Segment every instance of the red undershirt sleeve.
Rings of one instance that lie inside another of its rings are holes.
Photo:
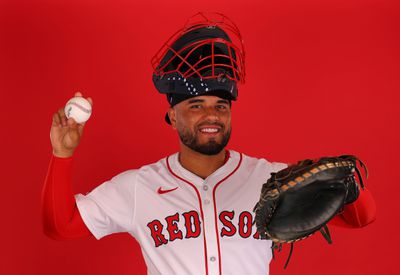
[[[364,190],[360,190],[360,195],[358,199],[354,202],[345,206],[342,214],[336,216],[329,224],[334,225],[341,226],[339,227],[358,228],[363,227],[373,222],[376,218],[376,206],[375,201],[370,191],[365,188]]]
[[[83,237],[92,236],[82,219],[78,209],[77,208],[75,199],[72,190],[72,170],[73,158],[60,158],[53,155],[51,158],[42,192],[42,218],[44,233],[49,237],[53,239],[60,240],[74,239]]]

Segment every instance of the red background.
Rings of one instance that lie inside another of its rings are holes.
[[[146,270],[138,244],[126,234],[109,236],[99,241],[92,239],[60,242],[49,239],[42,233],[40,214],[40,195],[51,153],[49,134],[52,114],[79,90],[94,99],[94,113],[87,125],[83,139],[75,158],[74,191],[84,193],[120,172],[152,162],[178,150],[177,136],[163,120],[167,105],[165,98],[157,93],[152,85],[150,59],[166,39],[181,26],[189,16],[201,10],[224,12],[238,25],[244,38],[247,56],[247,83],[240,88],[239,101],[233,104],[233,137],[228,147],[248,154],[276,161],[293,162],[300,159],[327,155],[356,154],[368,165],[371,175],[367,183],[377,202],[378,214],[376,222],[363,229],[331,228],[334,244],[330,246],[318,234],[296,245],[288,270],[282,270],[288,248],[271,264],[271,274],[397,274],[399,239],[398,173],[399,137],[400,8],[399,1],[272,1],[167,1],[163,3],[150,0],[139,3],[131,1],[4,1],[0,2],[0,86],[2,105],[0,118],[2,155],[0,159],[2,174],[0,274],[145,274]]]

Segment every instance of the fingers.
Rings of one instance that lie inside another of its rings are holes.
[[[63,108],[60,108],[57,112],[53,114],[53,120],[52,125],[55,126],[66,126],[67,124],[67,120],[65,115],[64,110]]]
[[[59,113],[54,113],[53,116],[52,126],[59,126],[61,123],[61,119],[58,114]]]
[[[81,92],[77,92],[73,95],[76,97],[83,97],[82,93]],[[93,101],[91,97],[87,97],[86,99],[88,100],[91,105],[92,107],[93,105]]]
[[[60,108],[58,111],[58,114],[60,118],[62,126],[64,127],[67,126],[67,119],[65,113],[64,108]]]
[[[93,101],[91,97],[88,97],[87,99],[93,108]]]

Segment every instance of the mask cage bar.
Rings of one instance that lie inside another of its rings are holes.
[[[168,73],[179,72],[184,77],[189,77],[195,74],[199,77],[206,79],[209,78],[218,78],[221,74],[215,74],[215,67],[227,67],[233,72],[232,76],[225,74],[228,78],[244,83],[245,77],[245,66],[244,59],[245,55],[243,41],[238,28],[231,20],[221,13],[208,13],[200,12],[188,19],[184,27],[173,34],[163,45],[151,60],[153,68],[155,74],[161,76]],[[213,26],[217,26],[228,32],[228,36],[236,42],[238,46],[233,42],[228,41],[221,38],[213,38],[194,42],[177,51],[171,48],[175,41],[188,32],[198,28],[211,27]],[[194,64],[190,64],[187,60],[192,52],[208,43],[210,44],[212,48],[211,55],[199,60]],[[211,58],[211,65],[206,65],[212,68],[212,74],[209,76],[203,76],[200,71],[207,67],[206,66],[198,68],[195,67],[210,56]],[[223,43],[227,47],[229,55],[220,55],[214,53],[215,43]],[[176,58],[183,60],[174,70],[164,71],[165,67]],[[230,61],[230,65],[219,63],[218,64],[214,63],[216,57],[222,57],[226,58]],[[173,56],[162,65],[160,63],[162,59],[168,52],[172,52]],[[190,69],[183,72],[179,70],[183,64],[187,65]],[[193,47],[188,53],[183,56],[181,55],[183,52]],[[233,58],[232,49],[236,54],[236,60]],[[220,19],[211,19],[211,16],[216,16]]]

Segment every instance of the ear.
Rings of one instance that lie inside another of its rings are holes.
[[[174,107],[170,107],[168,110],[168,115],[171,122],[171,127],[172,125],[173,129],[176,129],[176,113]]]

